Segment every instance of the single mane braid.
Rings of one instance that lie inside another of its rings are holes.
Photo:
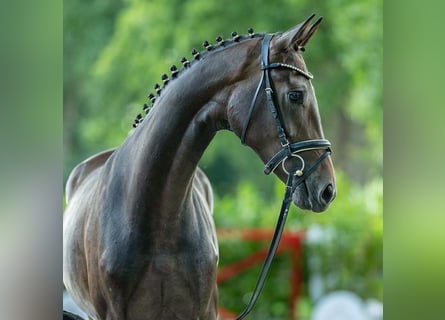
[[[240,35],[236,32],[231,33],[232,39],[225,39],[221,36],[216,36],[216,44],[212,44],[205,40],[202,44],[205,49],[201,52],[195,49],[192,49],[191,53],[193,57],[193,61],[189,61],[185,56],[180,59],[182,66],[179,70],[174,64],[170,68],[171,75],[169,79],[168,74],[162,74],[161,79],[163,84],[162,87],[157,82],[154,87],[156,94],[150,93],[147,96],[150,104],[143,104],[143,114],[147,115],[153,107],[156,101],[156,97],[161,95],[161,93],[164,89],[171,81],[175,80],[182,71],[190,67],[194,63],[200,60],[205,55],[219,48],[223,48],[231,44],[239,43],[239,42],[257,37],[263,37],[264,33],[255,34],[253,28],[247,29],[248,35]],[[145,118],[142,114],[138,114],[135,119],[132,127],[137,128]]]

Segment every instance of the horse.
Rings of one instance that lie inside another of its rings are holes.
[[[266,165],[266,173],[272,172],[283,181],[294,175],[304,179],[291,191],[291,201],[299,208],[316,212],[325,211],[336,195],[335,175],[328,142],[324,138],[316,97],[311,81],[312,77],[303,59],[304,48],[321,23],[321,17],[311,24],[314,14],[306,20],[284,32],[270,34],[253,32],[251,27],[244,36],[233,32],[231,39],[216,38],[215,45],[205,41],[203,51],[192,50],[193,59],[181,58],[182,67],[171,66],[171,77],[162,76],[163,86],[155,85],[156,94],[149,95],[152,106],[144,105],[145,115],[138,114],[132,133],[116,148],[102,152],[87,159],[74,168],[67,181],[63,231],[63,281],[74,300],[92,319],[121,320],[160,319],[217,319],[218,301],[216,279],[219,255],[213,215],[213,197],[210,181],[198,166],[203,153],[219,130],[229,130],[239,137],[242,143],[252,149]]]

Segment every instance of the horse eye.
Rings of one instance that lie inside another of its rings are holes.
[[[302,105],[304,101],[304,92],[302,91],[290,91],[288,94],[289,99],[293,102]]]

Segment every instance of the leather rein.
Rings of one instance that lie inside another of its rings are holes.
[[[264,83],[267,100],[267,104],[274,118],[282,148],[266,163],[264,170],[265,174],[270,174],[281,164],[287,175],[285,192],[275,231],[264,262],[253,292],[249,302],[245,309],[235,320],[240,320],[246,317],[252,310],[260,294],[263,287],[274,257],[278,248],[287,217],[293,194],[295,190],[322,162],[325,158],[331,154],[330,143],[328,140],[324,139],[307,140],[294,143],[290,143],[286,135],[279,112],[274,102],[272,85],[270,79],[269,70],[279,68],[288,69],[304,76],[309,80],[313,78],[312,74],[294,66],[281,63],[273,63],[269,64],[269,47],[273,34],[266,34],[263,39],[261,53],[261,78],[250,106],[248,116],[245,121],[240,141],[244,144],[248,126],[253,113],[256,102],[260,90]],[[297,153],[324,148],[325,152],[310,167],[306,169],[304,159]],[[287,160],[293,158],[298,158],[301,163],[301,167],[286,168],[285,164]]]

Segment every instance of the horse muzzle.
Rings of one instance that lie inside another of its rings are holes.
[[[331,182],[324,183],[318,188],[312,188],[309,181],[305,181],[298,185],[293,193],[292,198],[293,203],[299,208],[305,210],[309,210],[318,213],[325,211],[329,206],[331,202],[336,198],[336,192],[335,183]]]

